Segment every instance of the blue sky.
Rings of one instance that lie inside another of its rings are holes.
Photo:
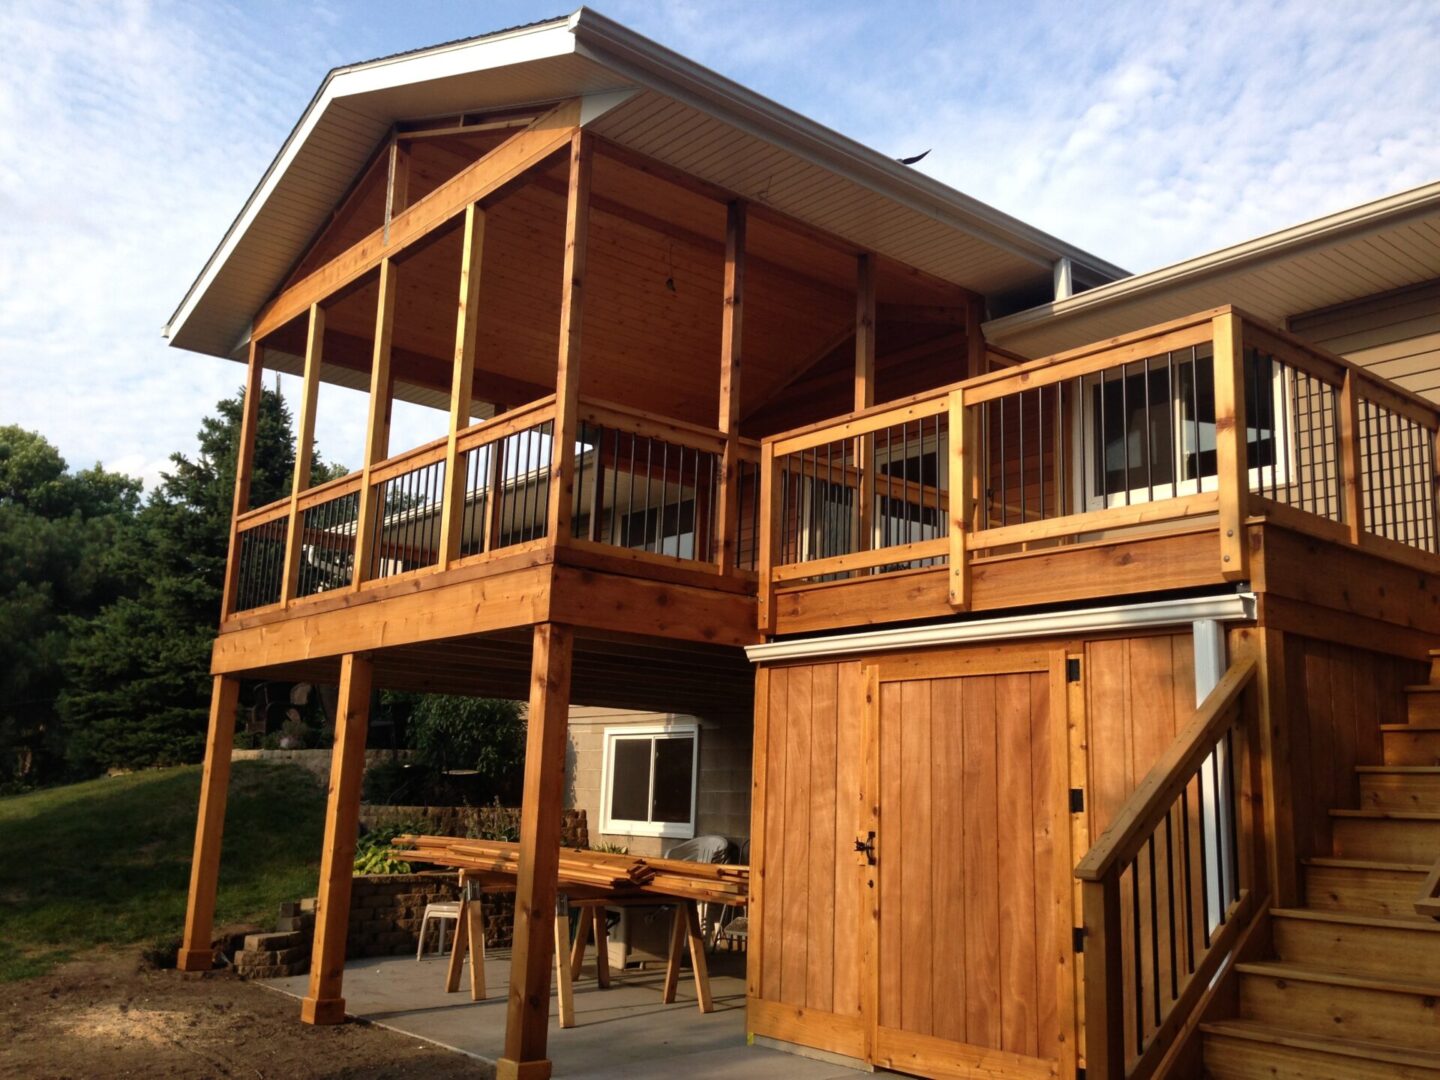
[[[1343,0],[1065,3],[782,3],[604,0],[598,10],[714,69],[889,154],[933,150],[920,168],[947,183],[1134,271],[1148,269],[1440,178],[1440,3]],[[562,13],[564,4],[382,2],[342,4],[9,0],[0,7],[0,38],[9,44],[0,86],[0,421],[39,429],[78,467],[98,461],[154,482],[172,449],[191,452],[200,417],[241,382],[239,366],[166,348],[158,332],[328,70],[337,65]],[[321,447],[342,445],[359,407],[351,400],[321,416]],[[393,445],[409,445],[418,421],[400,417]]]

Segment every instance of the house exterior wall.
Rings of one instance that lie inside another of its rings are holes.
[[[1290,319],[1291,331],[1330,351],[1343,356],[1406,388],[1440,402],[1440,281],[1390,292],[1319,312]]]
[[[749,839],[752,735],[750,724],[740,720],[711,721],[699,719],[698,772],[695,811],[695,834],[720,834],[739,844]],[[570,713],[566,792],[567,807],[586,811],[592,843],[606,842],[625,846],[631,853],[663,856],[678,840],[603,831],[602,783],[605,728],[652,725],[658,722],[696,718],[677,714],[575,706]]]

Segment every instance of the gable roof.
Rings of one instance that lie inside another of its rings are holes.
[[[570,15],[337,68],[327,75],[285,143],[163,330],[171,345],[219,356],[239,356],[247,345],[252,315],[273,295],[370,156],[397,121],[583,98],[582,124],[597,134],[839,236],[983,294],[1047,284],[1055,261],[1066,257],[1087,277],[1107,282],[1126,272],[775,103],[584,7]]]

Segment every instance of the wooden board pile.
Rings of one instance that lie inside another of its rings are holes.
[[[561,848],[558,877],[561,890],[593,890],[623,898],[651,896],[693,900],[699,903],[745,904],[748,893],[748,867],[606,853],[583,849]],[[437,836],[404,835],[395,837],[393,847],[395,858],[501,877],[516,877],[519,869],[520,847],[518,843]]]

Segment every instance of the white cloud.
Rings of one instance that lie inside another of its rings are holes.
[[[1136,271],[1185,257],[1440,177],[1440,6],[1432,2],[1317,5],[1303,0],[1083,4],[1006,2],[791,5],[613,0],[605,9],[654,38],[854,137],[897,155],[934,147],[922,169],[987,202]],[[0,418],[42,430],[79,467],[99,460],[153,480],[171,449],[191,450],[200,417],[241,383],[239,366],[165,348],[158,332],[290,129],[327,68],[340,63],[554,14],[555,7],[525,0],[489,5],[336,7],[183,5],[137,0],[11,0],[0,8],[0,38],[8,43],[0,90]],[[356,462],[358,396],[341,393],[321,417],[320,443],[328,458]],[[417,443],[430,433],[406,417],[395,430],[396,447]]]

